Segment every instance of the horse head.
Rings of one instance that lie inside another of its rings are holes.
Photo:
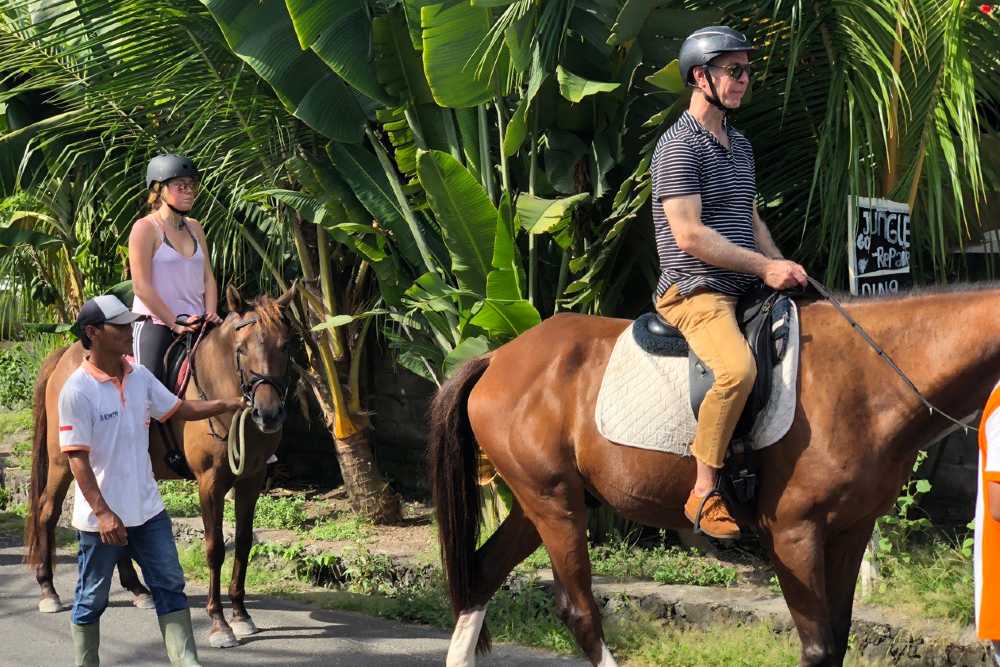
[[[263,294],[250,302],[245,301],[237,289],[230,284],[225,292],[230,312],[222,326],[229,329],[235,366],[242,394],[251,409],[251,417],[261,433],[276,433],[282,426],[286,417],[285,401],[289,386],[289,343],[292,333],[285,312],[297,286],[294,285],[275,300]]]

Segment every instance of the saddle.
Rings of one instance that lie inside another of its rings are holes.
[[[759,284],[738,301],[736,309],[737,321],[750,347],[758,369],[752,390],[736,427],[723,471],[719,478],[719,491],[730,506],[750,505],[756,500],[756,467],[752,454],[752,447],[745,443],[753,428],[758,415],[767,405],[772,391],[773,369],[783,358],[788,345],[792,303],[788,297]],[[656,312],[641,315],[632,326],[632,334],[635,341],[644,352],[656,356],[689,357],[690,404],[696,418],[705,396],[714,383],[714,373],[691,349],[679,330],[665,322]]]
[[[183,398],[190,377],[191,359],[191,354],[196,334],[192,333],[187,333],[174,340],[164,354],[164,376],[162,380],[163,384],[170,389],[179,397]]]
[[[163,377],[158,379],[176,395],[183,399],[192,374],[193,356],[198,344],[207,328],[203,327],[196,332],[189,332],[177,337],[168,347],[164,355]],[[191,479],[195,478],[184,456],[183,450],[169,425],[156,422],[158,428],[166,446],[165,462],[171,470],[184,479]]]
[[[771,392],[772,374],[762,370],[771,369],[781,361],[787,346],[789,332],[790,298],[761,285],[739,299],[736,309],[736,317],[753,354],[758,370],[752,391],[734,433],[734,440],[746,437],[752,428],[756,417],[767,404]],[[689,357],[690,403],[696,418],[705,396],[714,383],[714,373],[690,348],[680,331],[666,322],[655,311],[641,315],[634,323],[632,330],[635,341],[644,351],[655,356]]]

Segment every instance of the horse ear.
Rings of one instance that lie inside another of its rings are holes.
[[[234,285],[230,284],[226,288],[226,295],[227,305],[230,312],[242,312],[245,308],[245,302],[238,289]]]
[[[285,309],[291,301],[295,294],[298,288],[298,280],[296,280],[285,292],[276,299],[276,302],[280,308]]]

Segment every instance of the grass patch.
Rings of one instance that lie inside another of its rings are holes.
[[[302,529],[306,521],[304,499],[289,497],[274,497],[263,495],[258,498],[253,524],[257,528]],[[166,480],[158,483],[166,511],[173,517],[201,517],[200,502],[196,485],[193,481],[183,480]],[[224,508],[224,520],[235,524],[235,504],[227,499]]]
[[[758,667],[764,665],[771,667],[794,667],[799,664],[800,644],[794,633],[776,630],[767,623],[740,625],[721,622],[702,627],[688,628],[676,627],[654,618],[634,608],[629,608],[606,623],[606,633],[609,646],[613,653],[624,660],[624,667],[658,667],[664,665],[675,667],[703,667],[711,665],[726,665],[730,667]],[[887,665],[891,663],[865,659],[850,650],[844,664],[848,667]]]
[[[267,495],[259,497],[256,507],[253,525],[258,528],[286,529],[297,530],[303,528],[306,522],[305,505],[304,499],[296,497],[273,497]],[[224,511],[224,519],[235,524],[235,507],[233,503],[227,502]]]
[[[11,460],[16,468],[30,471],[32,454],[32,443],[29,441],[20,441],[13,445],[11,453]]]
[[[196,517],[201,516],[200,503],[196,485],[193,481],[183,480],[167,480],[158,482],[160,494],[167,512],[172,517]]]
[[[595,575],[652,579],[660,583],[726,587],[734,585],[738,578],[737,570],[714,559],[701,555],[694,549],[686,550],[680,547],[659,545],[643,547],[622,539],[617,539],[607,544],[590,546],[590,555],[592,570]],[[538,548],[521,566],[523,570],[529,571],[551,567],[548,554],[544,548]]]
[[[325,541],[362,541],[370,537],[374,531],[371,522],[359,516],[353,515],[344,515],[333,520],[325,521],[316,525],[310,530],[309,535],[313,539]]]
[[[33,427],[33,417],[31,407],[13,411],[4,411],[0,412],[0,436],[7,436],[12,434],[31,431]]]
[[[296,576],[293,562],[282,558],[263,556],[252,553],[247,569],[246,586],[258,593],[269,594],[282,594],[300,591],[307,587]],[[207,565],[203,546],[199,544],[178,544],[178,556],[186,578],[208,584],[210,571]],[[221,572],[221,585],[226,588],[231,581],[233,561],[232,553],[227,553]]]
[[[954,621],[958,624],[967,625],[974,622],[974,590],[973,567],[970,547],[965,548],[945,538],[937,538],[923,544],[912,545],[904,552],[881,555],[879,564],[882,576],[876,589],[865,601],[899,609],[914,616]]]

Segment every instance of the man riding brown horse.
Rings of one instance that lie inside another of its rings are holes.
[[[784,259],[757,210],[753,152],[749,141],[728,122],[726,113],[738,108],[750,82],[749,54],[753,47],[742,34],[721,25],[697,29],[682,44],[679,59],[682,80],[694,88],[688,110],[659,139],[652,158],[653,221],[661,272],[655,295],[656,308],[663,319],[681,332],[694,353],[713,371],[715,380],[700,406],[692,452],[697,462],[697,480],[684,506],[685,516],[713,538],[728,539],[738,537],[740,530],[719,495],[710,495],[738,421],[752,389],[757,368],[735,317],[736,301],[760,279],[776,291],[806,284],[806,271],[798,264]]]

